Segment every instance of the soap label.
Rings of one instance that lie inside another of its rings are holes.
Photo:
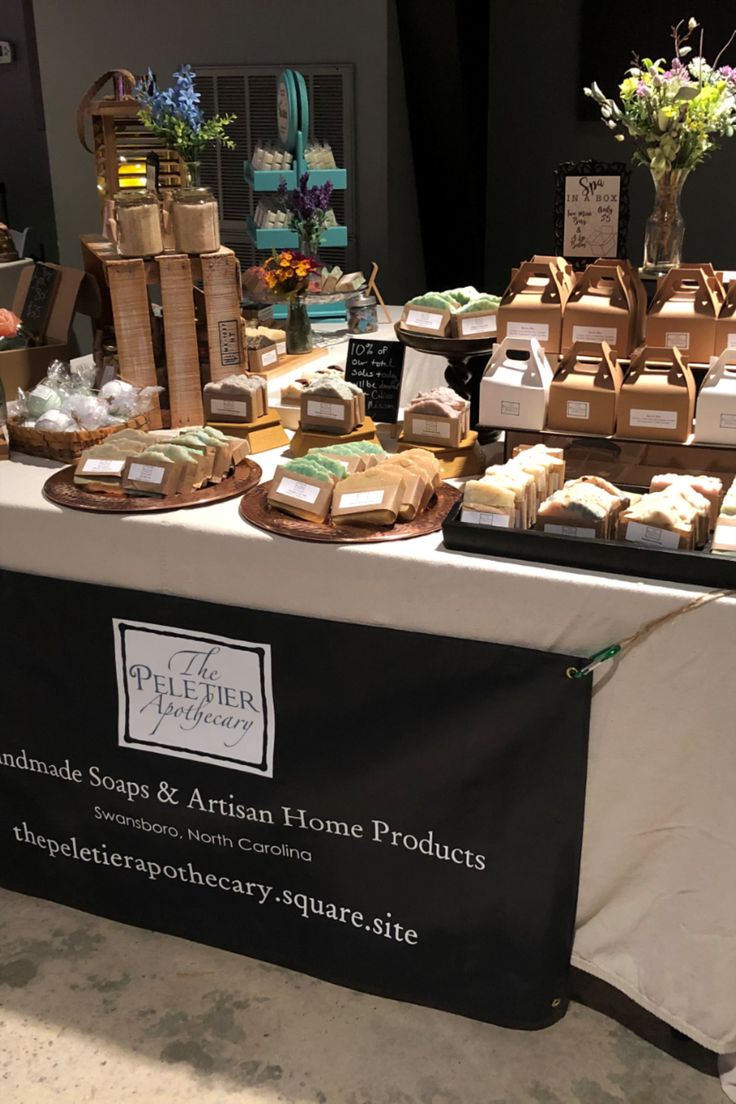
[[[666,332],[665,339],[665,346],[668,348],[678,348],[688,350],[690,342],[690,335],[686,332]]]
[[[337,504],[339,509],[366,506],[378,506],[384,501],[384,490],[374,490],[371,491],[347,493],[340,496]]]
[[[674,549],[679,547],[680,539],[679,534],[672,531],[635,522],[629,522],[627,525],[625,539],[630,542],[643,543],[662,548]]]
[[[412,432],[417,433],[424,434],[428,436],[449,439],[450,435],[450,424],[428,419],[413,417],[412,422]]]
[[[567,418],[589,419],[590,414],[590,403],[587,401],[568,401],[566,405]]]
[[[262,354],[261,359],[261,364],[264,368],[278,361],[278,353],[276,348],[273,348]]]
[[[713,548],[719,548],[736,549],[736,525],[726,524],[717,524],[713,539]]]
[[[515,401],[501,401],[501,414],[504,415],[514,416],[518,417],[520,413],[520,403]]]
[[[731,349],[736,348],[736,332],[729,332],[727,340],[727,348]]]
[[[278,358],[286,355],[286,341],[276,342],[276,351]]]
[[[648,427],[657,428],[676,429],[678,419],[677,412],[673,411],[633,408],[630,413],[630,425],[637,427]]]
[[[544,526],[544,532],[563,536],[580,538],[585,539],[595,539],[595,529],[591,528],[570,526],[546,523]]]
[[[496,334],[496,315],[474,316],[472,314],[468,317],[461,317],[461,332],[463,336],[480,333]]]
[[[282,495],[310,504],[313,504],[319,496],[321,488],[310,484],[306,484],[288,477],[284,477],[275,489]]]
[[[156,484],[160,484],[163,480],[166,470],[164,467],[133,463],[130,467],[128,474],[128,479]]]
[[[616,345],[618,333],[616,327],[590,326],[577,325],[573,326],[572,337],[573,342],[589,342],[600,343],[605,341],[610,345]]]
[[[524,322],[509,322],[507,326],[507,336],[513,338],[535,338],[541,341],[545,341],[549,339],[549,325],[547,324]]]
[[[33,390],[32,394],[44,401],[48,401],[55,393],[52,389],[42,384],[38,384]]]
[[[112,620],[118,695],[118,747],[216,767],[248,772],[263,778],[273,777],[275,718],[271,668],[271,645],[209,634],[195,629],[116,619]],[[172,800],[177,791],[173,786],[170,791]],[[231,783],[223,783],[225,792]]]
[[[237,414],[245,417],[247,414],[247,405],[245,401],[217,399],[212,399],[210,405],[213,414]]]
[[[443,327],[444,317],[442,313],[433,314],[427,311],[415,310],[411,309],[408,313],[406,319],[406,324],[432,330],[438,330]]]
[[[118,474],[122,472],[125,464],[125,459],[116,460],[114,459],[103,459],[89,458],[84,461],[80,474]]]
[[[736,428],[736,414],[722,413],[720,415],[719,422],[720,428],[731,429]]]
[[[330,403],[311,400],[307,401],[307,415],[314,417],[320,417],[332,420],[343,420],[345,413],[343,406]]]
[[[467,507],[463,507],[461,515],[461,521],[492,527],[511,528],[511,518],[505,514],[496,514],[483,511],[477,511]]]

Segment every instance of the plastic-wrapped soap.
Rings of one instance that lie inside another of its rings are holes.
[[[50,409],[40,416],[35,423],[35,428],[40,430],[66,432],[77,428],[73,418],[66,412],[56,409]]]
[[[58,392],[49,387],[44,384],[39,384],[26,396],[28,414],[32,417],[38,418],[47,411],[60,409],[61,404],[61,397]]]

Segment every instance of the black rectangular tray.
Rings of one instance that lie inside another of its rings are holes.
[[[506,529],[459,521],[463,501],[458,501],[450,510],[443,525],[444,546],[452,550],[599,572],[724,589],[736,589],[736,558],[704,551],[669,549],[652,549],[638,544],[600,539],[591,540],[546,533],[534,530]]]

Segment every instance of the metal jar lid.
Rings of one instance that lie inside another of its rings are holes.
[[[362,293],[359,293],[348,300],[348,305],[349,309],[362,308],[376,305],[377,301],[375,296]]]

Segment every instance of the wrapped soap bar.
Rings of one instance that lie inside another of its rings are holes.
[[[324,523],[329,513],[335,484],[332,474],[315,461],[308,462],[302,457],[301,462],[294,460],[277,468],[267,495],[269,505],[304,520],[316,523]]]
[[[265,415],[267,410],[267,382],[262,376],[241,374],[230,376],[216,382],[209,382],[204,386],[203,395],[206,420],[223,423],[227,422],[250,423]]]
[[[671,489],[643,495],[640,500],[621,513],[618,520],[617,533],[619,539],[661,549],[691,549],[696,546],[698,510]]]
[[[654,492],[664,490],[674,485],[686,484],[709,501],[711,517],[711,528],[715,523],[720,511],[724,493],[723,483],[721,479],[714,476],[700,475],[694,476],[681,473],[668,473],[653,476],[650,482],[650,491]]]
[[[398,516],[404,492],[404,479],[399,470],[391,470],[385,463],[377,467],[345,478],[335,489],[331,511],[333,520],[353,524],[379,526],[389,526],[394,524]]]
[[[408,458],[403,454],[396,454],[387,458],[381,466],[382,471],[392,468],[400,468],[403,481],[403,489],[399,509],[399,519],[404,520],[412,520],[426,508],[434,494],[434,489],[431,478],[421,464]]]
[[[361,391],[340,380],[328,377],[310,383],[302,393],[300,401],[300,425],[303,430],[341,434],[350,433],[361,424],[361,404],[357,392]]]
[[[125,492],[132,495],[144,495],[165,496],[176,493],[179,487],[182,465],[167,458],[152,454],[127,458],[122,477],[122,487]]]

